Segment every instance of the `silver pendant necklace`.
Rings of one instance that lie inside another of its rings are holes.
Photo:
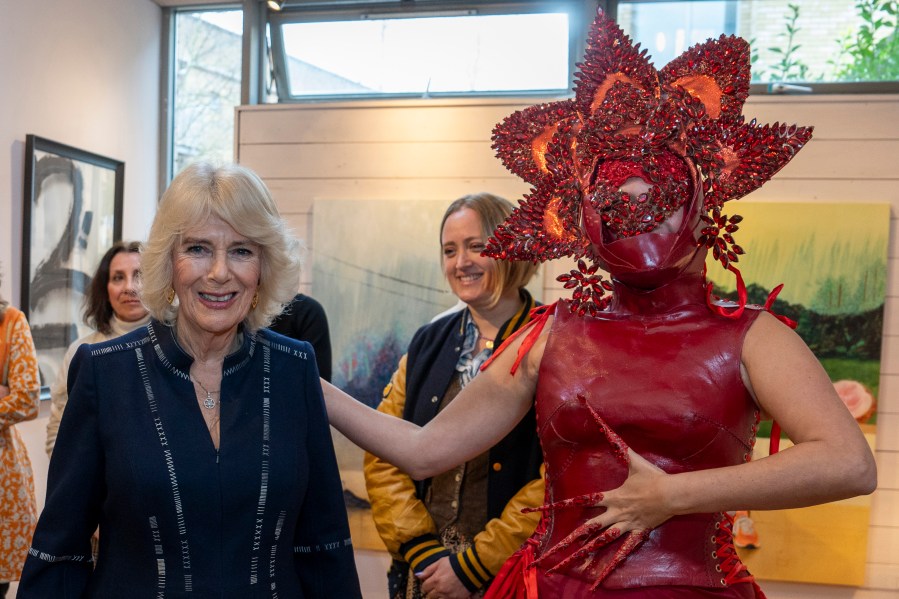
[[[193,382],[197,383],[206,394],[206,398],[202,402],[204,407],[210,410],[214,408],[217,402],[212,396],[212,393],[218,393],[219,391],[212,392],[207,389],[200,381],[192,376],[189,377]]]

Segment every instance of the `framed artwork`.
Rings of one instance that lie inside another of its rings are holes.
[[[28,318],[38,356],[42,387],[48,387],[57,377],[67,346],[90,330],[82,322],[83,301],[88,292],[92,275],[103,254],[113,242],[121,239],[124,182],[124,162],[105,157],[29,134],[26,139],[23,229],[21,307]]]
[[[751,225],[734,235],[747,252],[738,265],[746,281],[749,303],[763,305],[773,287],[785,283],[771,310],[797,322],[796,330],[820,361],[850,413],[854,416],[872,449],[875,445],[888,255],[890,204],[757,202],[740,201],[735,209]],[[864,584],[871,496],[863,496],[806,508],[735,514],[735,542],[741,559],[758,579],[821,584],[860,586]],[[735,298],[734,276],[709,259],[708,275],[717,295]],[[771,425],[763,421],[752,457],[760,460],[768,455]],[[782,450],[792,444],[784,434],[779,444]]]
[[[444,280],[440,261],[439,226],[448,201],[362,200],[328,200],[314,203],[313,212],[313,268],[312,295],[327,309],[332,345],[333,366],[332,383],[373,408],[380,402],[382,393],[415,331],[457,301]],[[363,452],[333,428],[332,435],[341,475],[354,548],[381,550],[385,549],[373,523],[363,476]],[[365,230],[365,235],[353,234]]]

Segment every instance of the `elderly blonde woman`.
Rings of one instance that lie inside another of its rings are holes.
[[[47,500],[23,574],[18,597],[360,597],[341,488],[313,352],[310,346],[263,329],[296,293],[299,275],[298,242],[290,235],[267,189],[255,174],[243,167],[196,164],[181,172],[163,196],[143,254],[143,299],[153,318],[147,326],[112,341],[80,347],[72,362],[69,380],[70,396],[50,465]],[[100,543],[96,570],[90,562],[90,536],[99,523]]]

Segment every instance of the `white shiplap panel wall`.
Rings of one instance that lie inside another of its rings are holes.
[[[258,171],[270,187],[280,208],[299,234],[310,240],[312,203],[338,199],[376,200],[380,199],[451,200],[466,193],[487,190],[514,200],[527,192],[528,186],[504,170],[490,148],[490,134],[495,122],[532,101],[488,100],[390,101],[241,107],[237,111],[237,161]],[[899,238],[899,171],[895,166],[899,150],[899,97],[859,95],[853,96],[781,97],[750,98],[743,113],[763,123],[785,122],[816,126],[814,139],[777,177],[749,197],[758,201],[831,202],[887,202],[891,204],[891,230],[877,444],[879,486],[872,499],[866,584],[862,589],[765,583],[770,599],[882,599],[899,596]],[[545,301],[551,301],[564,294],[554,277],[571,268],[570,262],[545,266]],[[308,291],[312,281],[303,279],[303,290]]]

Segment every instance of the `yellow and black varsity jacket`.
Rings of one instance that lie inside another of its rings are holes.
[[[535,416],[533,407],[520,423],[503,439],[489,450],[488,501],[488,524],[475,536],[472,548],[458,554],[451,554],[441,543],[434,523],[420,498],[424,497],[430,481],[414,481],[392,465],[370,454],[365,454],[364,473],[376,528],[393,557],[409,564],[413,572],[418,572],[438,559],[448,556],[456,575],[471,592],[489,582],[507,558],[531,535],[539,520],[539,513],[521,514],[522,508],[542,505],[544,498],[544,485],[541,472],[542,456],[536,430]],[[423,425],[436,416],[439,404],[455,372],[464,337],[462,327],[463,315],[461,311],[419,328],[385,390],[380,411]],[[499,329],[497,345],[528,322],[530,310],[536,305],[530,294],[523,290],[524,307]]]

